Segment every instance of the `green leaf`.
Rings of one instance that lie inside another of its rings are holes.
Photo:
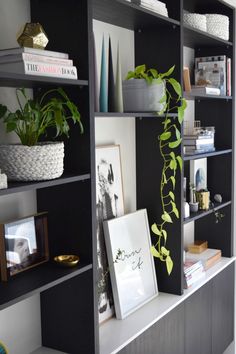
[[[179,130],[176,126],[175,128],[177,141],[178,140],[181,138],[181,135]]]
[[[170,125],[171,121],[172,120],[168,119],[163,122],[164,126],[164,129],[166,129],[169,123]]]
[[[175,200],[175,196],[173,192],[171,191],[170,190],[169,195],[173,201]]]
[[[171,136],[171,132],[165,132],[160,135],[160,140],[164,141],[169,139]]]
[[[182,124],[184,117],[184,113],[187,106],[187,103],[185,99],[182,99],[182,105],[178,107],[178,120],[180,124]]]
[[[182,138],[175,141],[169,143],[168,146],[171,148],[175,148],[179,146],[181,143],[182,139]]]
[[[166,230],[162,229],[162,233],[164,237],[165,243],[167,239],[167,234]]]
[[[151,248],[151,253],[154,257],[159,258],[160,258],[160,253],[156,250],[155,246],[152,245]]]
[[[145,73],[146,69],[146,65],[144,63],[143,65],[137,66],[135,69],[135,74],[138,79],[139,77],[140,76]]]
[[[156,223],[154,223],[151,227],[152,232],[157,235],[160,236],[162,235],[160,230],[158,228]]]
[[[171,158],[174,159],[175,159],[175,154],[172,150],[170,153]]]
[[[171,75],[173,72],[175,68],[175,65],[171,67],[166,73],[160,74],[161,78],[167,77]]]
[[[170,256],[167,256],[166,259],[166,265],[168,274],[170,275],[172,271],[173,267],[173,262]]]
[[[162,245],[161,250],[162,254],[165,256],[169,256],[170,252],[169,250],[168,250],[163,246]]]
[[[166,212],[164,214],[163,213],[161,217],[162,219],[162,220],[169,223],[173,223],[173,222],[170,215]]]
[[[177,207],[173,208],[173,211],[177,219],[179,219],[179,212],[177,208],[175,208]]]
[[[148,71],[152,74],[153,78],[157,78],[158,77],[158,73],[156,69],[149,69]]]
[[[166,175],[167,174],[163,173],[164,184],[167,184],[167,180]]]
[[[180,83],[173,78],[169,78],[171,79],[168,79],[168,81],[171,85],[175,91],[178,96],[178,98],[180,98],[182,94],[182,91]]]
[[[130,79],[135,78],[135,73],[133,71],[129,71],[125,79],[125,80],[129,80]]]
[[[175,188],[176,181],[174,176],[171,176],[170,178],[172,182],[173,188],[174,190]]]
[[[177,163],[175,159],[172,159],[170,162],[169,166],[171,170],[176,170],[177,166]]]
[[[181,156],[177,156],[176,158],[179,164],[180,170],[182,171],[183,164],[183,160],[182,160]]]

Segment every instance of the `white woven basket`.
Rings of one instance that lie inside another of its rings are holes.
[[[201,14],[193,13],[184,13],[183,15],[183,19],[184,23],[190,26],[200,30],[205,31],[207,30],[207,23],[206,16]]]
[[[19,144],[0,145],[0,167],[7,176],[9,180],[16,181],[35,181],[55,179],[61,176],[63,172],[64,148],[64,142],[46,142],[44,143],[40,143],[34,146],[27,146]]]
[[[216,14],[206,14],[207,26],[207,31],[208,33],[228,41],[229,39],[229,17],[224,15]]]

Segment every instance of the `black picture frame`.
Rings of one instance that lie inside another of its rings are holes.
[[[0,256],[1,278],[2,281],[8,281],[13,276],[24,271],[43,263],[49,261],[48,231],[47,222],[47,213],[38,213],[40,214],[31,215],[26,217],[13,220],[0,224]]]

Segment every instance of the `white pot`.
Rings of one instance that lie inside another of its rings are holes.
[[[0,167],[7,176],[9,180],[16,181],[32,181],[49,180],[57,178],[61,176],[64,168],[64,142],[45,142],[43,143],[39,143],[34,146],[27,146],[19,144],[0,145]]]
[[[123,81],[123,95],[124,111],[129,112],[158,112],[162,110],[164,106],[164,103],[159,103],[165,93],[165,87],[164,82],[158,83],[157,80],[153,80],[152,84],[148,84],[145,79],[132,79]]]

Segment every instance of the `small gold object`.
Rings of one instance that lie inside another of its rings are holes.
[[[28,47],[33,48],[44,49],[48,43],[48,38],[41,24],[37,23],[26,23],[22,32],[17,39],[18,42],[21,47]]]
[[[67,267],[71,267],[76,266],[79,261],[79,257],[75,255],[59,255],[54,257],[54,261],[59,264]]]
[[[196,199],[199,203],[199,209],[202,210],[209,210],[210,202],[210,192],[208,191],[196,191]]]

